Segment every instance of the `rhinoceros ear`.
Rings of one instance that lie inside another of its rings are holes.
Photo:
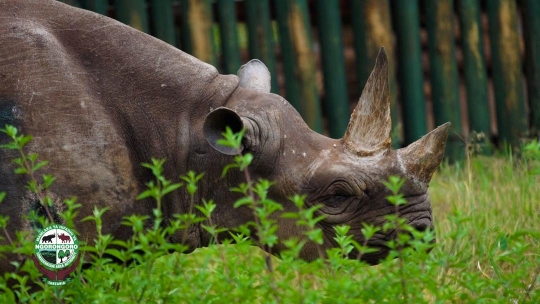
[[[206,116],[203,128],[204,135],[209,144],[216,150],[227,155],[236,155],[242,152],[244,148],[243,145],[238,149],[221,145],[216,142],[223,137],[222,133],[225,132],[227,125],[231,128],[233,132],[237,133],[243,129],[244,125],[239,115],[234,111],[225,107],[219,107],[211,112]]]
[[[266,93],[269,93],[271,88],[271,78],[270,73],[264,63],[257,59],[253,59],[241,67],[237,73],[237,75],[239,78],[239,86],[245,88]]]
[[[398,159],[400,159],[400,163],[408,175],[428,185],[434,172],[444,157],[446,142],[449,132],[451,123],[447,122],[405,148],[398,150]]]

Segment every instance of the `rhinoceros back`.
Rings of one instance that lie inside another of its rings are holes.
[[[26,149],[27,153],[38,153],[40,158],[51,163],[38,174],[52,174],[57,178],[48,194],[53,198],[55,215],[64,210],[63,199],[76,196],[82,205],[79,215],[90,215],[95,206],[99,208],[110,207],[103,220],[108,223],[103,232],[123,238],[130,234],[129,228],[120,226],[119,218],[131,213],[151,214],[151,202],[136,202],[135,197],[151,176],[140,166],[140,162],[149,162],[151,157],[167,158],[166,175],[175,177],[186,171],[190,150],[199,143],[203,119],[210,109],[222,106],[238,86],[238,77],[220,75],[215,68],[165,43],[104,16],[71,7],[56,1],[26,1],[10,0],[0,2],[0,128],[7,124],[15,125],[23,134],[31,134],[34,138]],[[11,161],[17,154],[3,149],[0,153],[0,191],[7,191],[6,203],[0,204],[0,214],[10,215],[10,230],[31,229],[31,224],[23,218],[32,210],[44,214],[35,196],[24,189],[25,177],[12,174],[15,166]],[[95,234],[95,226],[86,221],[75,228],[91,240]],[[175,204],[178,213],[188,208],[180,204]],[[3,144],[9,139],[4,135],[0,135],[0,140]]]

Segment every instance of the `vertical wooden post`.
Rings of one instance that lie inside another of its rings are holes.
[[[391,111],[393,126],[392,139],[392,143],[395,148],[400,147],[399,132],[399,110],[397,104],[397,95],[394,62],[394,43],[390,17],[390,8],[388,0],[353,0],[351,3],[351,14],[354,36],[354,43],[356,55],[356,62],[357,80],[359,87],[361,93],[374,65],[379,50],[382,45],[386,48],[389,59],[389,77],[390,89]]]
[[[398,76],[400,87],[400,94],[402,102],[402,108],[404,135],[404,143],[407,145],[415,141],[427,133],[427,121],[425,99],[423,89],[423,76],[421,52],[419,7],[417,0],[392,0],[391,5],[394,24],[397,40]]]
[[[182,0],[181,4],[182,14],[181,20],[182,26],[182,30],[181,34],[182,40],[182,49],[201,60],[210,64],[216,66],[216,61],[214,49],[213,34],[212,26],[213,22],[211,6],[210,0]]]
[[[249,42],[249,52],[251,57],[259,59],[267,66],[271,74],[271,91],[277,93],[279,90],[277,78],[277,73],[274,49],[272,25],[271,25],[269,4],[268,0],[245,0],[246,14],[247,21]]]
[[[520,51],[520,43],[518,31],[518,24],[516,6],[515,0],[491,0],[486,2],[489,22],[489,32],[491,44],[493,79],[494,81],[497,118],[497,126],[500,140],[515,145],[519,144],[519,139],[526,132],[527,126],[524,108],[523,81],[522,77]]]
[[[172,9],[172,4],[171,0],[151,0],[150,5],[151,3],[152,22],[153,32],[154,36],[174,46],[177,45],[176,41],[174,23],[174,17]]]
[[[149,30],[148,19],[146,9],[146,5],[144,0],[115,0],[115,6],[116,16],[117,20],[134,28],[149,34]]]
[[[540,136],[540,17],[540,1],[536,0],[522,0],[522,8],[524,28],[525,50],[525,70],[527,78],[528,100],[531,113],[530,118],[531,132],[537,136]]]
[[[322,123],[320,103],[315,78],[316,70],[311,37],[311,28],[308,13],[307,0],[278,0],[275,2],[280,36],[280,42],[285,78],[285,85],[287,98],[291,103],[299,112],[310,127],[317,132],[322,132]]]
[[[300,96],[302,104],[301,110],[309,125],[317,132],[323,132],[322,115],[322,111],[316,77],[317,72],[316,61],[313,47],[311,25],[309,14],[309,8],[306,0],[298,0],[291,2],[289,19],[291,23],[291,34],[296,62],[300,91]]]
[[[229,74],[236,74],[241,64],[240,52],[238,40],[235,3],[235,0],[217,0],[217,15],[220,28],[222,55],[222,65],[224,68],[224,73]]]
[[[458,6],[459,18],[461,31],[462,49],[464,57],[464,72],[467,95],[467,103],[469,115],[469,122],[470,130],[476,132],[482,132],[489,138],[490,136],[491,126],[488,99],[487,74],[483,43],[483,37],[480,16],[480,4],[478,0],[458,0]]]
[[[322,66],[324,77],[325,107],[327,113],[330,137],[337,138],[341,138],[344,134],[348,124],[350,116],[346,83],[345,67],[343,49],[341,20],[339,9],[339,2],[332,0],[315,0],[316,13],[322,59]]]
[[[106,0],[81,0],[82,6],[84,8],[103,15],[107,15],[108,7],[108,1]]]
[[[290,2],[295,2],[295,0],[290,1],[288,0],[276,0],[275,3],[277,21],[279,33],[279,43],[283,64],[283,68],[285,79],[285,84],[286,98],[299,112],[305,118],[301,108],[300,86],[296,71],[296,58],[293,46],[293,41],[291,37],[291,23],[289,19],[290,11]]]
[[[180,0],[179,4],[180,8],[181,15],[180,22],[180,45],[182,50],[188,53],[193,55],[193,45],[191,37],[192,36],[191,31],[189,19],[189,11],[188,11],[190,7],[189,0]],[[209,34],[209,30],[202,31],[207,35]]]
[[[452,130],[447,143],[447,155],[450,160],[456,160],[462,157],[464,152],[464,146],[459,137],[461,134],[461,121],[459,97],[459,87],[455,45],[453,4],[453,0],[438,0],[436,1],[425,1],[427,23],[430,65],[432,82],[431,82],[434,116],[436,125],[440,125],[449,121],[452,123]]]

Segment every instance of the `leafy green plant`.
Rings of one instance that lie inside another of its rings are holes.
[[[540,175],[540,143],[536,138],[528,143],[523,147],[523,152],[524,158],[528,168],[531,175]]]
[[[50,211],[53,206],[53,202],[46,192],[50,187],[54,181],[54,177],[48,174],[42,175],[42,182],[39,182],[36,176],[36,172],[48,164],[48,161],[38,161],[38,154],[36,153],[25,154],[23,150],[24,148],[32,139],[32,135],[18,135],[18,130],[14,126],[6,125],[0,132],[5,133],[11,140],[9,143],[0,145],[0,148],[14,150],[19,153],[19,157],[15,158],[13,161],[17,166],[14,171],[17,174],[27,175],[30,179],[25,187],[38,197],[39,203],[44,209],[47,215],[47,220],[51,223],[55,222]]]
[[[273,215],[280,211],[280,204],[269,199],[268,192],[272,185],[271,181],[252,179],[248,170],[253,157],[248,154],[236,156],[233,163],[224,169],[223,176],[235,169],[244,174],[245,182],[230,190],[241,195],[235,207],[252,209],[253,221],[227,233],[211,220],[218,202],[197,199],[198,183],[204,182],[204,174],[189,172],[174,182],[164,176],[163,166],[166,160],[152,159],[145,167],[152,171],[155,179],[138,198],[155,200],[153,214],[145,216],[132,215],[123,219],[123,224],[132,228],[133,236],[127,240],[118,240],[102,232],[102,217],[108,209],[95,209],[93,214],[83,219],[94,224],[97,232],[95,239],[82,242],[80,251],[86,262],[77,269],[74,280],[63,287],[48,286],[40,282],[39,274],[31,262],[16,264],[15,270],[0,277],[0,303],[16,302],[223,302],[380,303],[443,303],[448,302],[535,303],[540,300],[540,231],[536,215],[540,209],[539,177],[534,170],[538,165],[538,145],[533,142],[525,146],[521,157],[471,155],[468,166],[444,165],[434,178],[430,190],[435,217],[437,244],[434,231],[416,231],[399,216],[399,206],[408,203],[400,193],[404,180],[391,176],[385,185],[391,193],[387,198],[396,208],[383,227],[364,225],[362,232],[366,240],[362,245],[355,242],[347,225],[334,226],[336,248],[326,249],[322,247],[322,232],[317,224],[325,218],[317,215],[320,206],[306,207],[303,196],[297,195],[290,198],[299,211],[283,213],[283,217],[294,220],[304,233],[304,238],[280,240],[276,233],[278,223]],[[355,249],[359,256],[372,252],[366,243],[379,229],[396,230],[396,238],[387,244],[390,249],[389,257],[380,265],[372,267],[348,257]],[[176,233],[184,234],[193,224],[199,224],[213,236],[213,244],[187,255],[185,245],[168,243],[168,238]],[[9,244],[0,248],[0,255],[11,251],[26,257],[32,254],[33,239],[26,233],[6,234],[8,217],[0,215],[0,225]],[[162,199],[182,187],[189,194],[191,207],[189,214],[179,214],[165,218],[162,209]],[[80,204],[73,197],[64,201],[65,211],[60,214],[66,224],[75,226],[81,220],[77,213]],[[26,176],[40,160],[23,154],[27,139],[11,129],[12,141],[24,142],[19,152],[21,160],[26,159]],[[297,258],[308,242],[315,245],[321,258],[308,263]],[[222,143],[233,146],[241,143],[241,135],[228,130]],[[270,252],[279,241],[285,246],[278,259],[254,246],[256,244]],[[34,189],[46,194],[46,188],[36,182]],[[10,196],[0,193],[0,203]]]
[[[152,197],[156,202],[157,207],[156,208],[158,212],[162,212],[162,198],[169,193],[178,189],[184,185],[181,183],[173,183],[165,178],[163,175],[163,165],[166,160],[164,159],[159,159],[151,158],[152,163],[143,163],[142,166],[151,170],[155,178],[156,176],[156,181],[151,181],[147,183],[148,189],[144,191],[137,196],[137,201],[145,198]]]

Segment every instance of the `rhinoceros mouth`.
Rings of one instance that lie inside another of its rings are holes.
[[[380,245],[368,244],[368,248],[376,249],[377,251],[369,253],[359,256],[357,252],[354,253],[354,257],[350,255],[350,258],[354,258],[359,259],[364,262],[370,265],[375,265],[379,264],[385,260],[388,256],[392,250],[388,246],[384,245]],[[399,258],[399,254],[395,254],[394,258]],[[426,252],[430,252],[433,248],[429,248]],[[431,242],[435,243],[435,239]]]
[[[392,230],[385,234],[376,234],[375,237],[367,242],[367,247],[377,250],[374,252],[368,253],[360,256],[357,252],[352,252],[349,258],[355,258],[367,263],[371,265],[375,265],[381,263],[388,256],[391,251],[391,248],[387,246],[388,242],[395,239],[397,235],[397,230]],[[412,221],[408,223],[410,225],[418,231],[434,230],[430,214],[424,216],[420,216],[416,218]],[[434,243],[437,241],[434,239],[429,243]],[[431,248],[427,250],[429,253],[432,249]],[[410,234],[404,231],[400,233],[405,233]],[[409,245],[405,245],[404,247],[409,247]],[[397,254],[395,257],[398,258]]]
[[[427,214],[421,214],[417,216],[413,217],[414,218],[408,222],[410,223],[407,223],[418,231],[425,231],[429,229],[432,230],[434,229],[432,218],[431,214],[429,213]]]
[[[370,265],[376,265],[380,263],[387,257],[390,252],[390,248],[389,247],[385,245],[381,245],[371,244],[368,243],[368,247],[372,249],[376,249],[378,251],[367,253],[368,254],[358,255],[356,252],[356,258],[358,258],[362,261],[367,263]]]

